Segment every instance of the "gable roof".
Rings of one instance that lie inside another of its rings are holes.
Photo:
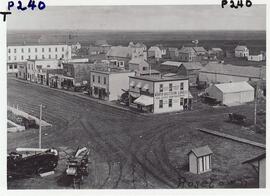
[[[192,152],[194,153],[196,157],[199,157],[212,154],[213,153],[211,149],[210,149],[208,145],[204,146],[192,149],[188,154],[190,154]]]
[[[196,51],[192,48],[194,47],[182,47],[179,51],[179,53],[195,53]]]
[[[264,153],[253,158],[245,161],[241,163],[243,164],[255,162],[255,161],[259,161],[265,158],[266,158],[266,152],[264,152]]]
[[[204,67],[199,71],[202,72],[209,73],[220,74],[229,75],[246,77],[259,78],[265,79],[266,77],[266,67],[264,66],[260,67],[246,66],[237,66],[229,64],[224,64],[220,63],[210,62]]]
[[[184,62],[179,66],[183,66],[188,70],[199,70],[203,68],[200,62]]]
[[[243,51],[247,49],[247,46],[243,45],[239,45],[234,49],[238,51]]]
[[[208,52],[203,48],[205,47],[200,47],[202,46],[198,47],[193,47],[193,49],[197,52]]]
[[[130,58],[132,55],[132,49],[128,47],[120,46],[114,46],[107,52],[107,56],[113,56],[117,57]]]
[[[170,61],[165,61],[167,62],[163,62],[161,65],[173,66],[178,67],[182,64],[182,62]]]
[[[234,83],[229,83],[215,84],[215,85],[218,89],[224,93],[231,93],[247,91],[254,91],[254,88],[249,84],[247,83],[249,82],[232,82]]]

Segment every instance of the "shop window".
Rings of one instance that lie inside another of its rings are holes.
[[[159,100],[159,108],[163,108],[163,100]]]
[[[180,98],[180,106],[183,106],[184,104],[184,98]]]
[[[172,99],[169,99],[169,105],[168,103],[169,107],[172,107]]]

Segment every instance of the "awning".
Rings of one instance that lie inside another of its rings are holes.
[[[139,82],[136,86],[137,88],[141,88],[142,86],[141,82]]]
[[[151,97],[144,95],[142,95],[134,101],[134,103],[144,106],[154,105],[153,104],[153,97]]]
[[[149,90],[149,85],[147,84],[145,84],[142,89],[145,90]]]
[[[193,97],[190,91],[188,93],[188,98],[190,99],[194,98]]]
[[[141,95],[139,93],[129,92],[129,95],[133,97],[133,98],[137,98]]]
[[[134,87],[135,86],[135,82],[133,81],[130,82],[130,87]]]

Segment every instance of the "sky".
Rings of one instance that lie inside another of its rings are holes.
[[[8,16],[7,23],[8,30],[94,30],[118,30],[139,31],[143,30],[147,31],[156,30],[164,31],[169,30],[266,30],[266,5],[254,5],[249,8],[234,9],[228,8],[222,9],[220,5],[185,5],[163,6],[145,6],[65,6],[55,6],[47,7],[42,11],[35,11],[17,12],[13,11],[12,15]]]

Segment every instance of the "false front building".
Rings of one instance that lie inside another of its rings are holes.
[[[183,110],[187,104],[191,105],[191,95],[188,89],[188,79],[181,77],[167,77],[137,76],[133,76],[135,77],[130,77],[129,82],[129,103],[130,107],[135,107],[142,111],[146,112],[159,113],[171,112]]]

